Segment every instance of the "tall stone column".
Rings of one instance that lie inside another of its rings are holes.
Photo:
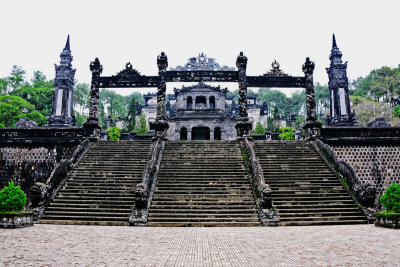
[[[241,51],[237,58],[236,65],[238,69],[238,73],[239,75],[238,79],[239,91],[239,101],[238,116],[239,114],[238,122],[235,127],[237,129],[237,133],[238,137],[242,137],[249,134],[251,129],[251,123],[249,123],[248,113],[247,108],[247,78],[246,74],[247,62],[247,57]]]
[[[332,126],[352,126],[357,125],[354,111],[352,114],[350,107],[350,101],[348,89],[347,62],[343,63],[342,58],[342,54],[338,47],[336,42],[335,35],[333,35],[332,44],[332,48],[330,56],[330,67],[326,69],[328,74],[329,80],[328,84],[330,93],[330,118],[328,118],[327,123]]]
[[[99,81],[100,75],[102,72],[103,68],[98,58],[95,58],[95,61],[92,61],[90,65],[90,69],[92,73],[91,88],[90,92],[89,115],[87,122],[84,125],[84,132],[85,136],[94,139],[98,139],[100,134],[100,126],[98,123],[98,114],[99,92],[100,83]]]
[[[313,79],[313,73],[315,66],[314,62],[310,61],[308,56],[305,63],[303,64],[302,69],[305,75],[306,99],[306,105],[307,113],[306,124],[303,128],[306,130],[306,134],[307,138],[313,138],[320,135],[319,134],[322,124],[317,120],[316,113],[316,107],[314,90]]]
[[[75,122],[73,112],[73,99],[74,81],[74,77],[76,70],[72,68],[72,63],[73,57],[71,53],[70,46],[70,39],[68,35],[65,47],[60,55],[60,64],[55,66],[56,75],[54,81],[54,93],[53,100],[52,111],[51,115],[47,118],[47,122],[46,126],[55,127],[69,127],[75,125]]]
[[[157,57],[157,63],[159,71],[158,74],[159,78],[158,82],[157,97],[157,107],[156,120],[154,125],[156,136],[166,137],[167,131],[169,127],[167,122],[166,107],[166,70],[168,66],[168,61],[167,57],[164,52],[161,52],[161,55]]]

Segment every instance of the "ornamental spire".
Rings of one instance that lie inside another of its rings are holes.
[[[64,65],[71,66],[71,63],[73,59],[70,48],[70,36],[68,35],[65,47],[61,53],[60,55],[61,61],[60,60],[60,65]]]
[[[333,34],[332,49],[337,48],[337,45],[336,41],[335,34]]]
[[[68,35],[66,44],[64,50],[70,50],[70,35]]]
[[[342,54],[337,45],[335,36],[333,33],[332,42],[332,48],[331,53],[329,58],[331,62],[331,64],[335,65],[338,64],[342,64]]]

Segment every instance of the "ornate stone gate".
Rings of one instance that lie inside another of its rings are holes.
[[[157,58],[157,64],[159,69],[158,76],[148,76],[142,75],[133,67],[131,63],[127,63],[125,69],[115,75],[106,77],[101,75],[103,68],[98,58],[91,62],[90,67],[92,75],[90,98],[89,116],[88,120],[84,125],[85,131],[85,135],[95,139],[99,137],[98,111],[99,93],[99,88],[142,88],[157,87],[157,111],[156,120],[154,126],[157,136],[166,136],[166,132],[168,128],[166,112],[166,82],[238,82],[239,88],[239,118],[236,127],[238,136],[248,135],[251,129],[251,124],[249,121],[247,109],[247,87],[264,87],[305,88],[306,92],[307,122],[305,128],[309,137],[317,135],[322,125],[316,119],[315,101],[313,79],[313,73],[315,65],[308,57],[302,67],[304,77],[296,77],[285,74],[280,68],[279,64],[275,61],[272,65],[272,69],[266,73],[259,76],[247,76],[246,72],[247,64],[247,58],[241,51],[236,60],[237,71],[229,68],[225,68],[213,70],[188,70],[187,68],[177,69],[167,71],[168,61],[166,54],[163,51]]]

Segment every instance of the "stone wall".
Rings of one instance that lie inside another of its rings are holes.
[[[7,185],[9,181],[13,180],[16,185],[20,185],[22,190],[26,192],[29,198],[29,188],[36,182],[46,182],[57,163],[64,159],[70,158],[74,150],[83,140],[83,129],[76,127],[38,127],[36,128],[0,128],[0,189]]]
[[[62,159],[68,158],[73,152],[76,146],[71,146],[57,147],[53,146],[49,147],[41,146],[37,147],[11,146],[7,146],[3,147],[0,147],[0,159],[3,163],[0,169],[0,188],[2,188],[12,180],[16,185],[20,185],[22,190],[29,195],[29,188],[36,182],[46,183],[46,182],[57,163]]]
[[[393,182],[400,183],[400,145],[355,145],[349,146],[331,145],[332,149],[340,160],[344,160],[353,167],[361,181],[376,185],[379,195],[382,195],[387,187],[391,185]]]

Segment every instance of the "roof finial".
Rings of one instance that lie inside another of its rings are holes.
[[[64,50],[70,50],[70,35],[68,35],[66,43]]]
[[[335,39],[335,34],[333,34],[332,48],[337,48],[336,37]]]

